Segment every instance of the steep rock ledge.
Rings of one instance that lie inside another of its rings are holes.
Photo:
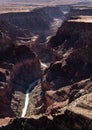
[[[63,13],[63,7],[55,6],[51,7],[40,7],[32,10],[28,12],[17,12],[0,14],[0,28],[2,31],[6,31],[10,34],[12,38],[19,40],[22,40],[28,38],[30,40],[33,35],[38,35],[40,39],[41,42],[45,42],[46,38],[46,36],[50,35],[51,34],[50,30],[51,28],[51,24],[55,18],[59,18],[64,19],[65,15]]]
[[[22,129],[25,130],[27,129],[32,130],[52,130],[50,129],[57,130],[91,130],[92,128],[92,72],[92,41],[91,37],[92,33],[92,24],[86,21],[85,22],[84,15],[80,20],[84,20],[84,22],[79,21],[76,21],[76,19],[71,19],[65,22],[62,27],[58,30],[57,34],[51,39],[48,46],[51,47],[52,53],[54,53],[56,57],[55,58],[56,61],[49,66],[44,72],[41,81],[42,86],[39,87],[32,92],[35,99],[36,96],[38,101],[34,100],[35,105],[39,106],[43,103],[38,99],[42,98],[44,104],[45,114],[42,114],[41,117],[36,118],[35,114],[34,116],[35,118],[16,118],[12,120],[11,121],[7,126],[2,126],[0,129],[3,130],[13,130],[11,129],[18,130]],[[27,47],[23,45],[24,46],[16,46],[18,47],[13,46],[13,58],[11,57],[7,58],[7,61],[12,64],[10,76],[11,75],[10,81],[8,75],[8,79],[11,87],[12,85],[17,86],[12,89],[12,93],[16,95],[14,92],[19,90],[18,89],[22,90],[23,93],[27,87],[27,82],[29,85],[29,80],[32,81],[34,76],[34,80],[39,77],[41,76],[41,72],[40,68],[36,67],[39,66],[40,67],[38,58],[37,58],[35,54],[31,51],[31,58],[30,55],[30,49]],[[31,72],[29,68],[29,67],[33,68],[35,66],[38,75],[34,72],[31,78],[31,73],[29,73],[30,77],[25,77],[29,74],[25,72],[30,72]],[[2,70],[1,76],[3,81],[5,81],[5,74]],[[25,52],[25,54],[21,56],[21,48],[23,49],[22,54]],[[5,54],[2,60],[3,62],[5,59]],[[16,108],[21,105],[17,103]],[[34,62],[34,61],[39,65],[36,66]],[[15,99],[20,101],[19,97]],[[34,66],[32,66],[30,66],[31,62]],[[14,109],[14,113],[16,113],[16,109]],[[80,18],[78,17],[77,16],[77,20],[79,20]],[[23,50],[27,50],[26,52]],[[9,74],[9,72],[5,73]],[[21,74],[22,72],[23,76]],[[19,87],[17,85],[18,83]],[[38,69],[40,70],[39,72]],[[17,80],[18,82],[15,81]],[[26,85],[25,83],[26,80]],[[41,93],[38,92],[40,91]],[[30,64],[29,63],[30,60]]]
[[[60,114],[56,116],[54,115],[53,119],[50,119],[45,116],[41,117],[37,119],[32,119],[34,118],[29,119],[17,118],[12,120],[9,124],[10,125],[4,126],[3,125],[0,129],[1,130],[10,130],[14,129],[14,130],[18,129],[17,130],[21,129],[22,130],[22,129],[27,130],[25,129],[34,130],[38,129],[41,130],[51,130],[49,129],[58,130],[56,129],[61,130],[61,129],[66,130],[71,130],[71,129],[75,130],[79,129],[77,130],[85,130],[83,129],[91,130],[92,126],[92,109],[90,109],[92,106],[92,101],[91,99],[92,93],[88,93],[90,94],[87,94],[76,100],[68,106],[65,108],[64,109],[66,110],[61,109],[62,114],[61,112]],[[84,103],[84,107],[81,107],[81,103]],[[76,107],[78,108],[75,108]]]
[[[39,60],[37,56],[28,46],[24,45],[15,45],[12,41],[7,35],[8,34],[2,34],[5,35],[1,37],[0,42],[0,48],[2,48],[0,51],[0,91],[0,102],[0,117],[15,116],[18,112],[18,107],[15,111],[15,107],[18,106],[19,106],[19,101],[21,104],[22,96],[23,98],[23,93],[25,93],[27,88],[29,84],[30,83],[37,79],[41,77],[41,71],[40,64]],[[12,99],[12,104],[11,102]],[[16,94],[17,92],[17,96]],[[19,109],[21,109],[20,107]]]
[[[81,89],[77,88],[79,83],[78,82],[83,82],[81,81],[83,80],[90,79],[92,74],[92,41],[91,37],[92,33],[92,22],[90,22],[86,21],[90,18],[91,21],[92,19],[92,18],[84,15],[85,16],[76,17],[76,19],[71,18],[63,23],[63,24],[58,30],[56,34],[56,36],[53,36],[48,43],[48,46],[51,47],[53,52],[56,56],[56,61],[50,65],[50,67],[45,70],[42,80],[42,88],[44,93],[44,97],[46,108],[50,109],[54,106],[61,104],[61,107],[63,107],[68,103],[76,99],[72,98],[83,88],[83,90],[85,85],[82,86],[82,83],[81,84]],[[72,92],[71,96],[70,94],[72,89],[72,86],[75,86],[73,91]],[[62,90],[58,92],[59,89],[63,89]],[[85,17],[88,17],[88,19],[85,19]],[[85,22],[81,22],[80,19],[83,21]],[[80,9],[79,7],[79,11],[80,13]],[[90,88],[91,90],[91,86],[90,84]],[[86,84],[89,85],[90,83]],[[86,12],[87,14],[87,9]]]

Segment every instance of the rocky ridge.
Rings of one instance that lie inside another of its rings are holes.
[[[91,104],[90,99],[92,95],[92,93],[88,94],[85,94],[87,95],[83,96],[77,100],[76,100],[71,104],[67,107],[69,108],[64,108],[65,110],[61,114],[54,117],[53,120],[49,118],[48,118],[45,116],[43,116],[37,119],[32,119],[34,118],[29,119],[25,119],[21,118],[17,119],[13,119],[10,123],[10,124],[4,127],[0,128],[2,130],[10,130],[14,129],[14,130],[18,129],[16,130],[22,129],[20,130],[24,129],[24,130],[28,129],[35,130],[37,129],[42,130],[42,129],[44,130],[49,129],[47,130],[51,129],[58,130],[56,129],[61,130],[59,129],[68,130],[72,130],[70,129],[77,130],[75,129],[81,130],[88,129],[86,130],[91,130],[92,126],[92,117],[91,113],[92,114],[90,110],[92,109],[90,109],[92,106],[92,102]],[[84,108],[83,106],[82,108],[80,103],[84,103]],[[77,109],[74,108],[77,107]],[[86,109],[87,107],[87,111]],[[88,109],[89,107],[89,111]]]
[[[9,37],[5,35],[4,37],[1,37],[0,47],[2,47],[1,51],[0,52],[0,89],[1,89],[0,93],[1,99],[0,97],[1,102],[0,105],[1,105],[0,109],[1,107],[0,113],[0,117],[13,116],[14,116],[16,112],[13,112],[14,106],[13,104],[18,100],[19,103],[21,99],[21,96],[17,97],[18,99],[14,99],[14,95],[15,95],[17,91],[21,91],[21,92],[25,93],[27,85],[31,82],[40,77],[41,75],[40,63],[38,58],[35,53],[30,50],[30,48],[24,45],[19,45],[21,46],[15,45],[11,41]],[[11,106],[11,100],[16,101],[14,102],[12,102],[12,109]],[[17,106],[19,105],[17,104],[15,105]],[[16,109],[17,111],[18,109],[18,108]]]
[[[85,22],[85,18],[84,17],[84,22],[81,22],[77,21],[74,19],[70,18],[69,20],[65,21],[61,27],[58,30],[55,37],[54,35],[50,40],[48,44],[52,49],[53,47],[53,52],[57,54],[57,61],[51,64],[49,68],[45,71],[42,84],[45,95],[47,107],[51,104],[56,103],[54,102],[59,102],[59,100],[63,102],[63,101],[68,101],[66,100],[72,97],[71,95],[70,97],[71,89],[73,92],[74,90],[73,97],[77,93],[82,89],[84,89],[84,84],[82,87],[82,83],[80,88],[77,88],[79,83],[77,82],[82,82],[82,80],[85,80],[91,77],[92,73],[92,41],[90,38],[92,34],[91,23]],[[76,11],[75,10],[74,13],[74,17],[75,15],[75,11],[77,15],[79,15]],[[81,15],[81,13],[80,8],[79,6],[79,11]],[[74,88],[71,86],[75,86],[74,89],[73,91],[72,89]],[[71,12],[69,13],[73,15],[73,12]],[[79,17],[78,16],[75,18],[78,19],[79,19]],[[85,8],[83,11],[85,12]],[[72,99],[72,101],[74,100],[76,99]],[[88,11],[89,13],[89,8]],[[91,85],[90,88],[91,90]],[[65,103],[66,106],[66,102]]]
[[[22,38],[31,40],[31,37],[35,35],[39,35],[40,39],[41,42],[41,38],[42,40],[44,35],[45,39],[44,41],[46,40],[46,36],[47,36],[51,33],[50,30],[50,26],[52,21],[53,23],[53,19],[56,18],[64,18],[63,9],[63,7],[62,6],[58,7],[60,6],[55,6],[51,7],[47,6],[49,7],[41,7],[31,10],[28,11],[30,12],[17,12],[0,14],[0,30],[5,31],[6,31],[10,34],[11,34],[12,37],[17,39],[18,40],[23,40]],[[66,9],[67,10],[69,10],[67,6]]]
[[[26,74],[27,70],[27,68],[30,73],[29,68],[29,58],[31,64],[31,61],[34,67],[37,68],[38,77],[42,76],[41,81],[40,87],[37,86],[32,92],[31,95],[33,92],[32,98],[35,98],[37,96],[38,103],[34,99],[35,105],[39,106],[43,103],[44,112],[39,115],[32,118],[31,111],[29,115],[30,118],[16,118],[10,121],[10,123],[6,126],[2,126],[0,129],[3,130],[9,130],[13,129],[17,130],[22,129],[27,130],[25,129],[37,130],[35,129],[42,130],[47,130],[51,129],[56,130],[62,130],[60,129],[67,130],[91,130],[92,128],[92,98],[91,100],[92,94],[92,41],[91,37],[92,33],[91,28],[92,24],[84,19],[85,16],[79,17],[81,13],[81,7],[78,8],[78,15],[76,11],[74,11],[74,17],[76,13],[77,17],[74,19],[73,15],[73,11],[71,11],[72,18],[64,22],[62,26],[57,30],[56,36],[52,37],[49,42],[47,48],[51,48],[49,49],[53,51],[52,52],[54,58],[53,63],[51,63],[49,67],[43,71],[42,75],[41,76],[41,71],[39,71],[40,66],[39,63],[39,59],[35,59],[35,55],[32,51],[31,54],[31,60],[30,57],[30,49],[26,46],[25,45],[14,47],[14,52],[16,52],[17,51],[15,59],[13,62],[14,65],[13,70],[11,74],[12,79],[10,83],[11,84],[15,85],[15,88],[21,90],[21,86],[16,86],[20,83],[22,83],[22,86],[25,87],[24,85],[25,83],[20,81],[26,81],[26,83],[29,83],[29,80],[33,80],[33,76],[35,80],[36,78],[34,72],[32,78],[30,75],[30,79],[26,77],[28,73]],[[28,51],[28,53],[29,54],[21,56],[22,52],[22,50],[26,54]],[[4,82],[5,78],[4,74],[1,74],[3,78]],[[42,100],[39,100],[39,95],[41,95]],[[83,22],[79,21],[81,17],[81,19],[85,21]],[[34,61],[37,61],[37,66],[35,65]],[[22,91],[25,92],[25,88],[22,88]],[[24,77],[21,76],[21,72],[23,73]],[[85,11],[85,8],[82,14],[83,15]],[[24,64],[21,65],[21,62],[24,62]],[[86,15],[87,13],[87,7],[86,9]],[[28,66],[25,67],[25,63]],[[41,94],[38,94],[40,90]],[[88,14],[89,12],[89,7],[88,9]],[[24,50],[27,50],[26,53]],[[9,58],[6,59],[9,61]],[[22,69],[26,68],[26,70]],[[20,76],[20,78],[17,77]],[[25,49],[23,50],[24,47]],[[17,57],[17,62],[16,60]],[[17,81],[19,82],[14,82]]]

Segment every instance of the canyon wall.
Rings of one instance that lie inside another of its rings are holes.
[[[92,89],[91,79],[92,73],[92,38],[91,40],[92,30],[91,32],[92,23],[86,19],[84,18],[87,18],[92,19],[89,15],[87,16],[84,15],[79,17],[77,13],[76,14],[76,19],[72,18],[72,17],[68,20],[63,23],[63,24],[58,30],[55,36],[52,37],[48,43],[48,46],[52,48],[54,54],[56,54],[56,62],[53,62],[50,66],[44,73],[42,80],[42,88],[44,93],[44,97],[46,112],[49,113],[54,114],[52,113],[57,113],[58,109],[62,108],[67,105],[74,101],[76,102],[75,99],[79,98],[84,95],[89,94],[89,96]],[[81,105],[81,107],[84,107],[86,105]],[[79,7],[79,12],[81,13],[80,9]],[[91,108],[89,112],[90,114],[91,110]],[[86,8],[86,12],[87,14],[87,10]],[[75,17],[75,13],[74,11],[74,15]],[[81,20],[81,21],[78,20],[82,19]],[[85,13],[85,8],[84,11]],[[89,13],[89,8],[88,11]],[[72,14],[73,16],[73,11]],[[89,108],[84,108],[87,109]],[[82,129],[84,128],[79,128]]]
[[[54,6],[52,7],[40,7],[28,12],[24,12],[10,13],[0,14],[0,27],[1,25],[0,29],[6,31],[11,34],[11,35],[14,39],[14,35],[16,37],[28,37],[33,35],[31,34],[40,35],[46,35],[48,34],[49,36],[50,29],[50,25],[54,18],[60,18],[61,16],[61,19],[64,15],[62,11],[62,7],[61,6],[61,10],[59,6]]]
[[[17,130],[21,129],[22,130],[22,129],[27,130],[25,129],[34,130],[38,129],[41,130],[51,130],[49,129],[58,130],[56,129],[61,130],[61,129],[66,130],[71,130],[71,129],[75,130],[79,129],[77,130],[91,130],[92,126],[92,119],[91,112],[89,112],[90,110],[88,111],[83,108],[87,106],[89,106],[89,110],[90,108],[90,101],[92,94],[91,92],[90,94],[88,94],[84,96],[83,96],[68,106],[68,108],[64,108],[65,110],[61,114],[56,116],[54,114],[53,120],[49,118],[48,118],[45,116],[40,117],[36,119],[30,118],[31,119],[22,118],[18,118],[11,120],[10,124],[6,125],[8,126],[3,126],[0,130],[10,130],[14,129],[14,130],[18,129]],[[86,102],[86,106],[85,104],[84,107],[81,107],[81,103],[83,103]]]
[[[37,56],[34,52],[30,50],[30,48],[24,45],[15,45],[9,37],[5,34],[2,35],[5,35],[1,37],[0,44],[0,49],[1,47],[0,54],[0,91],[1,89],[0,94],[1,98],[0,99],[1,100],[0,104],[1,108],[0,113],[0,117],[14,116],[14,113],[12,109],[14,109],[13,106],[11,110],[11,106],[12,94],[14,97],[15,91],[19,91],[23,93],[25,93],[27,88],[29,84],[30,83],[34,81],[36,79],[41,77],[41,73],[40,64],[39,60]]]
[[[44,49],[47,54],[49,49],[51,52],[47,58],[48,63],[53,58],[54,58],[53,62],[44,71],[40,65],[38,56],[30,49],[32,49],[38,52],[40,58],[42,55],[42,45],[41,48],[41,53],[39,48],[35,48],[31,46],[13,44],[10,38],[8,38],[6,43],[4,39],[4,43],[3,51],[1,48],[0,66],[1,70],[0,77],[3,84],[5,85],[7,79],[8,83],[6,87],[10,87],[7,92],[9,95],[9,101],[7,107],[8,109],[12,97],[12,102],[16,104],[13,110],[13,104],[9,110],[12,110],[12,116],[19,114],[20,113],[16,111],[18,106],[20,107],[22,100],[18,97],[16,100],[16,92],[22,92],[23,95],[26,91],[27,87],[30,82],[32,82],[38,78],[41,78],[41,82],[38,87],[37,85],[31,93],[30,101],[33,101],[34,106],[36,106],[39,112],[40,104],[44,110],[37,113],[35,113],[39,115],[31,115],[31,108],[32,110],[31,104],[28,109],[30,113],[28,118],[14,118],[10,121],[8,125],[0,127],[1,130],[13,130],[11,129],[18,130],[22,129],[37,130],[35,129],[44,130],[51,130],[49,129],[58,130],[91,130],[92,128],[92,69],[92,37],[91,39],[92,33],[92,15],[91,17],[92,8],[90,12],[89,9],[90,7],[77,7],[77,11],[74,12],[74,6],[70,13],[71,17],[66,21],[63,24],[58,30],[55,36],[52,37],[46,45],[44,45]],[[1,102],[3,102],[3,96],[8,97],[5,90],[3,93],[2,84],[1,84],[2,94]],[[4,111],[2,110],[1,117],[5,117]],[[1,104],[1,107],[6,107]],[[46,62],[46,58],[43,54],[45,60]],[[17,103],[14,102],[18,99]],[[2,34],[0,38],[2,39]],[[24,96],[19,93],[19,95]],[[2,40],[1,44],[2,47]],[[76,6],[75,9],[76,10]],[[82,12],[81,9],[82,8]],[[7,74],[7,78],[6,77]]]

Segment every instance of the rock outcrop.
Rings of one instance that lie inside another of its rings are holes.
[[[0,72],[1,92],[1,103],[2,109],[0,112],[0,117],[2,117],[20,115],[20,110],[17,109],[22,109],[24,99],[24,97],[22,101],[23,93],[25,93],[27,88],[29,84],[38,78],[41,77],[41,69],[39,60],[37,55],[30,49],[32,47],[29,47],[25,45],[19,45],[18,41],[14,41],[19,38],[20,39],[24,37],[25,40],[27,36],[32,36],[31,33],[39,33],[39,31],[40,31],[42,35],[42,31],[46,30],[46,31],[51,27],[49,27],[54,18],[61,17],[63,16],[62,9],[61,11],[60,7],[56,6],[57,7],[47,7],[36,9],[30,12],[12,13],[0,14],[0,31],[1,29],[0,38]],[[48,62],[53,59],[53,57],[51,51],[48,47],[46,48],[42,46],[41,45],[40,51],[41,49],[40,53],[37,51],[40,59],[43,59],[43,61]],[[46,53],[48,53],[48,56],[43,58],[44,53],[43,51],[43,47]],[[6,100],[3,100],[4,97],[6,97]],[[30,40],[32,38],[31,37],[28,39]],[[35,50],[37,49],[35,49],[31,49]],[[20,107],[20,108],[17,107],[21,106]]]
[[[16,45],[9,44],[9,47],[5,46],[4,51],[8,53],[3,53],[3,57],[1,57],[0,74],[0,80],[2,81],[0,85],[1,87],[1,102],[3,99],[3,95],[5,98],[8,92],[10,100],[6,99],[7,103],[9,100],[8,107],[12,99],[12,105],[13,114],[19,114],[18,110],[20,106],[22,101],[19,95],[24,96],[20,94],[16,96],[16,93],[19,92],[25,93],[26,90],[29,83],[40,77],[41,77],[41,81],[30,94],[30,102],[28,107],[29,117],[31,116],[31,118],[16,118],[11,120],[8,125],[0,127],[0,130],[13,130],[11,129],[18,130],[27,130],[25,129],[34,130],[52,130],[50,129],[57,130],[91,130],[92,128],[92,69],[92,38],[91,40],[92,32],[92,16],[88,16],[92,11],[92,9],[83,8],[79,7],[74,7],[71,11],[70,15],[73,17],[66,21],[65,21],[61,27],[57,30],[56,36],[52,37],[48,43],[48,46],[46,46],[40,45],[40,47],[36,48],[36,44],[33,46],[29,46],[38,53],[39,59],[36,55],[28,46],[24,45]],[[48,68],[46,68],[41,76],[41,73],[39,58],[46,62],[47,60],[47,64],[51,60],[53,61]],[[38,116],[32,114],[33,114],[29,108],[33,109]],[[43,51],[44,49],[46,53],[49,52],[46,59]],[[7,83],[6,92],[1,85],[6,86],[5,82]],[[12,52],[6,50],[11,48],[12,46]],[[1,110],[3,114],[3,110],[4,109],[0,109]],[[44,58],[41,58],[43,54]],[[4,114],[0,116],[4,117]],[[39,48],[41,50],[39,53]],[[7,91],[7,86],[9,88]],[[77,16],[82,15],[84,16]]]
[[[42,87],[44,94],[45,106],[47,110],[47,107],[49,112],[53,107],[59,108],[57,107],[63,107],[73,101],[80,96],[77,95],[83,96],[79,93],[81,92],[86,93],[85,90],[84,92],[85,86],[89,86],[90,90],[92,89],[90,84],[91,83],[86,81],[87,79],[91,79],[92,71],[92,41],[91,37],[92,33],[91,29],[92,25],[92,21],[91,23],[90,20],[92,20],[91,16],[84,16],[76,17],[76,19],[71,18],[63,23],[63,24],[58,30],[55,36],[51,38],[48,44],[48,46],[52,48],[54,54],[56,54],[56,62],[52,63],[50,66],[44,73],[42,81]],[[79,8],[79,12],[81,12],[80,10]],[[87,18],[88,17],[88,19],[84,19]],[[87,14],[87,9],[86,12]]]
[[[20,91],[21,93],[25,93],[27,88],[29,84],[30,83],[34,81],[36,79],[41,77],[41,73],[40,64],[39,60],[37,56],[28,46],[24,45],[15,45],[12,41],[7,35],[2,33],[3,35],[0,40],[0,98],[0,118],[2,117],[13,116],[15,115],[13,111],[15,105],[14,104],[14,100],[16,100],[16,92]],[[19,103],[21,99],[20,99],[21,97],[15,102]],[[11,101],[12,99],[12,103],[11,105]],[[17,103],[16,105],[18,105]],[[12,104],[12,108],[11,106]]]
[[[56,18],[63,18],[64,16],[63,12],[62,14],[62,8],[61,10],[59,6],[55,6],[51,7],[40,7],[33,10],[29,10],[29,12],[18,12],[0,14],[0,30],[5,31],[9,34],[10,34],[10,35],[13,39],[22,40],[22,38],[27,39],[25,38],[32,39],[30,38],[34,35],[39,35],[40,39],[41,42],[45,42],[46,38],[50,33],[50,26],[52,21],[53,23],[53,19]],[[43,40],[43,35],[45,38],[45,40]]]
[[[45,96],[45,104],[47,109],[47,113],[51,113],[50,112],[52,109],[59,110],[57,109],[62,108],[67,105],[73,101],[74,101],[78,98],[79,98],[84,95],[90,93],[92,90],[92,83],[91,79],[87,79],[83,80],[79,82],[77,82],[71,85],[67,86],[65,86],[57,90],[50,90],[46,91]]]
[[[46,74],[44,74],[43,81],[44,87],[42,88],[47,90],[54,89],[59,89],[57,88],[65,86],[71,84],[72,84],[81,80],[88,78],[92,75],[92,65],[91,60],[92,62],[92,58],[91,53],[92,55],[91,48],[92,48],[91,43],[90,45],[83,47],[73,51],[66,59],[56,62],[52,64],[51,65],[46,72]]]
[[[90,94],[87,94],[78,99],[71,103],[68,107],[64,108],[64,111],[62,108],[61,111],[63,113],[56,116],[54,114],[53,120],[49,118],[46,117],[48,116],[43,116],[37,119],[32,119],[34,118],[28,119],[19,118],[11,120],[11,123],[10,121],[9,125],[1,127],[0,130],[10,130],[14,129],[14,130],[18,129],[16,130],[22,129],[27,130],[25,129],[34,130],[38,129],[40,130],[44,129],[43,130],[51,129],[56,130],[58,129],[59,130],[63,129],[64,130],[72,130],[70,129],[77,130],[91,130],[92,128],[92,103],[91,101],[92,93],[88,93]]]

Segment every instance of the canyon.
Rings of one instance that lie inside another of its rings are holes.
[[[0,14],[0,73],[0,130],[38,130],[51,130],[49,129],[58,130],[91,130],[92,128],[92,64],[92,6],[76,5],[57,5],[59,6],[47,7],[42,7],[36,8],[31,11],[27,12],[17,12]]]
[[[9,33],[11,37],[16,38],[16,40],[24,42],[29,40],[29,42],[33,41],[36,39],[32,36],[36,36],[42,43],[46,41],[46,37],[50,36],[53,32],[53,28],[55,27],[59,27],[61,23],[66,17],[67,16],[63,13],[65,12],[69,12],[70,7],[66,5],[67,6],[61,6],[43,7],[37,7],[32,10],[27,8],[28,12],[17,12],[7,13],[7,12],[0,15],[0,20],[1,30],[5,30]],[[55,25],[57,19],[57,21],[61,21],[57,24]]]

